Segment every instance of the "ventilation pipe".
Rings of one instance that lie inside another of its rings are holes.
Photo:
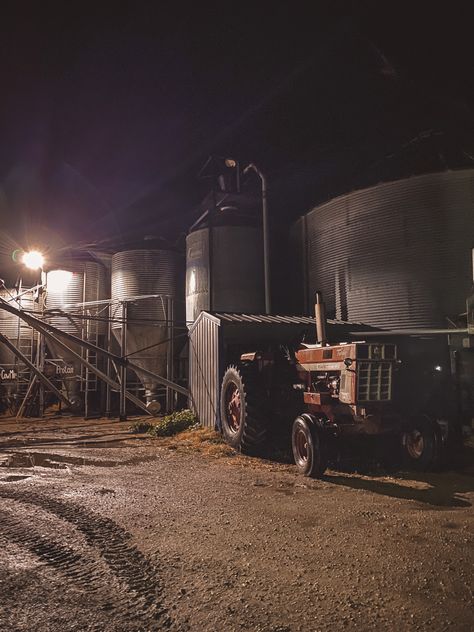
[[[267,187],[267,180],[265,176],[258,168],[255,164],[251,163],[243,170],[243,175],[247,174],[251,169],[257,174],[261,181],[262,207],[263,241],[264,273],[265,301],[265,313],[270,315],[271,311],[270,268],[270,244],[269,223],[268,210]]]

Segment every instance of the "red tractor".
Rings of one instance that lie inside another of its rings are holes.
[[[447,434],[442,421],[422,412],[411,417],[401,412],[394,402],[394,387],[400,362],[397,356],[397,346],[392,343],[358,342],[327,344],[325,337],[325,319],[323,304],[318,300],[316,307],[317,338],[320,342],[314,345],[301,345],[295,350],[276,347],[262,351],[241,354],[239,362],[228,367],[222,380],[220,404],[221,429],[225,440],[236,449],[248,454],[255,454],[265,445],[269,432],[279,424],[292,423],[291,436],[293,456],[299,472],[306,476],[318,477],[323,474],[332,455],[336,453],[343,438],[349,435],[379,435],[393,441],[392,452],[401,451],[406,465],[420,469],[436,468],[441,462]]]

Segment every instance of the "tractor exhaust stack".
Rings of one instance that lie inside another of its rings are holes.
[[[323,346],[327,343],[326,330],[326,324],[325,305],[323,301],[321,292],[316,292],[315,314],[316,326],[316,338],[317,342]]]

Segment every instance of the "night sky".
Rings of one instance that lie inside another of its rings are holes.
[[[275,221],[283,224],[305,212],[311,205],[357,187],[410,174],[474,164],[474,81],[470,3],[452,2],[440,9],[434,3],[356,2],[314,3],[311,11],[305,3],[192,3],[136,3],[113,10],[72,4],[17,3],[4,10],[1,28],[0,177],[0,278],[12,274],[9,258],[14,247],[45,246],[52,249],[79,242],[151,234],[177,239],[195,218],[193,210],[206,193],[207,183],[199,180],[197,174],[209,154],[231,155],[244,163],[253,160],[269,175]]]

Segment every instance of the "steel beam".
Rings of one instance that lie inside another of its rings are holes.
[[[152,377],[159,383],[189,397],[188,390],[181,386],[161,376],[142,368],[126,359],[116,355],[78,337],[68,333],[64,332],[58,328],[11,306],[0,298],[0,308],[17,316],[39,331],[43,332],[45,336],[55,334],[80,346],[93,350],[102,355],[109,358],[118,365],[123,365],[128,366],[136,372]]]
[[[44,384],[63,402],[69,407],[71,406],[71,402],[67,399],[47,377],[41,373],[37,367],[32,363],[26,357],[10,340],[0,333],[0,342],[2,342],[32,371],[40,381]]]

